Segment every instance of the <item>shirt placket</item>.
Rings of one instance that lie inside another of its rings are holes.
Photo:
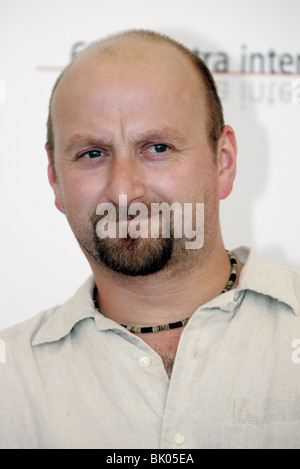
[[[201,370],[201,360],[205,360],[206,353],[214,339],[214,334],[218,332],[218,328],[213,326],[216,332],[212,331],[211,336],[206,338],[204,333],[206,319],[215,313],[218,313],[219,318],[224,317],[224,328],[226,328],[228,323],[233,316],[235,309],[240,302],[240,295],[233,291],[227,293],[226,296],[217,298],[216,301],[202,307],[197,311],[184,332],[181,337],[170,382],[163,420],[160,445],[162,449],[174,449],[181,450],[195,447],[195,442],[199,442],[199,434],[204,431],[205,427],[200,419],[197,426],[191,424],[189,416],[193,415],[193,408],[196,413],[201,414],[200,406],[205,404],[204,394],[210,392],[209,385],[202,381],[201,372],[199,376],[199,366]],[[191,397],[196,389],[197,402],[193,402]],[[199,334],[204,334],[203,336],[199,338]],[[212,431],[211,425],[209,430]]]

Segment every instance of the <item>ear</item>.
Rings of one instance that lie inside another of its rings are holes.
[[[53,163],[50,150],[48,143],[46,143],[45,146],[48,158],[48,179],[51,186],[53,190],[55,197],[55,205],[60,212],[64,213],[64,210],[58,185],[56,173]]]
[[[231,193],[236,172],[236,167],[237,145],[234,131],[229,125],[225,125],[222,130],[218,145],[218,154],[219,176],[219,199],[224,199]]]

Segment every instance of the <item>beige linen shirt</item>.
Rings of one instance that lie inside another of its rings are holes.
[[[300,273],[261,262],[252,250],[241,248],[235,250],[241,261],[245,263],[237,288],[213,299],[196,310],[181,336],[172,375],[169,381],[160,357],[145,342],[95,310],[92,299],[93,278],[88,279],[72,298],[61,306],[49,310],[21,324],[1,332],[2,360],[0,367],[0,448],[85,448],[128,449],[257,448],[300,448]]]

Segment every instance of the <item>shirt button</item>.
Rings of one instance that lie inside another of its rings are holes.
[[[179,432],[176,432],[173,436],[174,442],[179,445],[180,445],[184,444],[185,440],[184,436]]]
[[[151,359],[149,357],[145,356],[141,358],[140,357],[139,364],[140,366],[144,368],[146,368],[150,366],[151,364]]]

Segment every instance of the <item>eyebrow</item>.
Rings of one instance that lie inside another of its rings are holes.
[[[82,146],[93,147],[110,146],[111,144],[111,140],[107,141],[109,140],[99,137],[95,137],[94,135],[83,134],[78,133],[71,135],[67,140],[64,146],[64,153],[69,154],[67,153],[72,153],[77,147]]]
[[[180,130],[173,127],[169,127],[165,126],[160,128],[155,129],[151,129],[147,131],[140,133],[136,135],[134,140],[138,142],[147,141],[147,140],[152,141],[152,140],[157,141],[162,141],[170,139],[179,142],[183,143],[187,141],[186,137]]]
[[[187,142],[187,139],[185,135],[177,129],[173,127],[165,127],[150,129],[144,132],[137,133],[130,138],[130,141],[134,141],[135,143],[139,143],[149,141],[149,142],[156,141],[161,142],[166,141],[166,144],[169,139],[177,142],[179,144],[183,144]],[[64,152],[68,154],[72,152],[75,148],[79,146],[96,147],[111,147],[113,139],[102,136],[98,136],[92,135],[87,134],[75,133],[68,138],[64,146]]]

